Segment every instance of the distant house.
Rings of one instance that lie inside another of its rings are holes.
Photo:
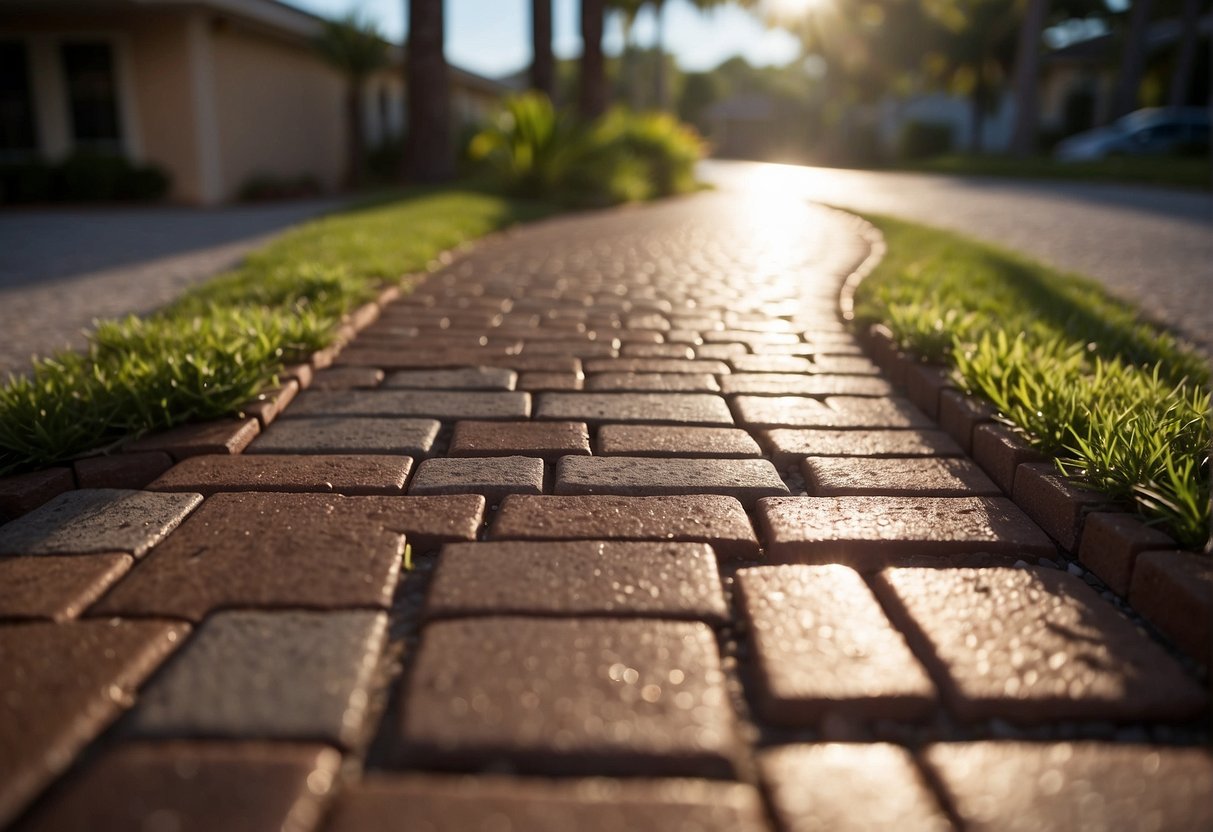
[[[208,205],[232,199],[246,181],[258,177],[312,177],[328,190],[339,185],[345,163],[344,78],[319,57],[310,44],[322,28],[323,19],[273,0],[4,0],[0,5],[0,162],[36,158],[55,160],[81,150],[114,153],[164,168],[172,176],[172,199]],[[367,144],[371,146],[400,135],[406,125],[401,50],[395,47],[392,65],[368,79],[364,88]],[[452,68],[454,114],[463,122],[483,120],[508,88],[495,81]]]

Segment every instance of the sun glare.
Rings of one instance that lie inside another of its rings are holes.
[[[762,0],[762,8],[772,18],[778,20],[790,20],[803,16],[820,4],[822,0]]]

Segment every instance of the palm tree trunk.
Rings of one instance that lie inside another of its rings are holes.
[[[970,110],[971,130],[969,140],[969,152],[975,155],[981,154],[983,150],[983,130],[986,110],[987,90],[985,83],[985,70],[984,65],[978,65],[976,82],[970,94]]]
[[[654,105],[656,109],[663,112],[669,110],[668,89],[668,76],[664,49],[665,29],[665,21],[664,16],[665,0],[654,0],[654,8],[656,28],[656,37],[654,47]]]
[[[1016,53],[1014,78],[1015,116],[1010,148],[1013,155],[1021,158],[1029,156],[1035,152],[1039,122],[1039,66],[1044,24],[1049,12],[1049,0],[1028,0],[1028,4],[1020,29]]]
[[[404,157],[404,172],[407,180],[417,182],[440,182],[450,179],[454,173],[454,162],[451,138],[451,100],[449,71],[443,51],[444,31],[443,0],[408,0],[409,29],[405,70],[408,95],[408,129]]]
[[[362,79],[358,77],[351,77],[348,82],[346,97],[347,138],[348,143],[346,185],[350,188],[357,188],[362,184],[364,175],[365,145],[363,132]]]
[[[1175,107],[1187,105],[1190,92],[1199,34],[1200,0],[1184,0],[1181,21],[1181,40],[1169,87],[1168,104]]]
[[[604,54],[602,44],[605,10],[604,0],[581,0],[581,17],[580,24],[583,43],[583,51],[581,61],[579,110],[584,119],[590,120],[598,117],[606,111],[607,91]]]
[[[545,94],[553,100],[555,96],[555,82],[554,59],[552,45],[552,0],[532,0],[532,28],[533,58],[530,74],[531,89]]]
[[[1116,119],[1138,108],[1139,90],[1146,61],[1147,37],[1152,0],[1133,0],[1126,40],[1121,58],[1121,67],[1112,98],[1111,119]]]

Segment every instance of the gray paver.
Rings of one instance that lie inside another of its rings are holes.
[[[144,692],[132,716],[130,729],[135,736],[151,738],[204,737],[238,739],[321,740],[348,747],[361,736],[371,682],[386,635],[387,615],[376,611],[324,612],[221,612],[210,617],[176,658]]]
[[[383,388],[435,390],[450,389],[473,390],[514,390],[517,382],[518,374],[512,370],[490,367],[472,367],[456,369],[425,371],[401,371],[388,374],[381,386]]]
[[[536,419],[575,420],[590,423],[615,422],[641,422],[695,425],[733,426],[733,419],[724,399],[715,395],[703,394],[623,393],[543,393],[538,396]]]
[[[323,454],[357,453],[374,454],[396,453],[416,457],[428,455],[441,426],[440,422],[430,419],[344,417],[279,419],[251,444],[246,452],[250,454]]]
[[[510,494],[542,494],[544,479],[544,464],[542,459],[518,456],[502,457],[455,457],[425,460],[418,468],[409,487],[409,495],[479,494],[491,501],[497,501]]]
[[[604,456],[730,458],[754,458],[763,456],[761,449],[751,436],[741,429],[729,428],[607,424],[598,429],[597,451]]]
[[[176,527],[202,500],[201,494],[187,493],[168,494],[116,489],[82,489],[61,494],[32,512],[0,528],[0,555],[85,554],[124,552],[140,557]]]
[[[764,459],[669,459],[638,457],[566,457],[559,461],[556,474],[555,494],[580,495],[600,494],[626,496],[653,496],[687,494],[715,494],[735,497],[745,503],[751,503],[761,497],[782,496],[790,492],[771,463]]]
[[[471,419],[508,419],[529,417],[531,409],[530,393],[505,391],[484,392],[478,391],[383,390],[370,391],[334,392],[306,392],[301,394],[284,416],[288,417],[309,416],[374,416],[425,417],[442,420]]]

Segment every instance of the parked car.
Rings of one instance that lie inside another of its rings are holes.
[[[1095,160],[1118,155],[1167,155],[1192,151],[1208,153],[1210,142],[1210,115],[1207,109],[1196,107],[1144,108],[1126,115],[1109,126],[1098,128],[1073,135],[1058,144],[1053,152],[1056,159],[1069,161]]]

